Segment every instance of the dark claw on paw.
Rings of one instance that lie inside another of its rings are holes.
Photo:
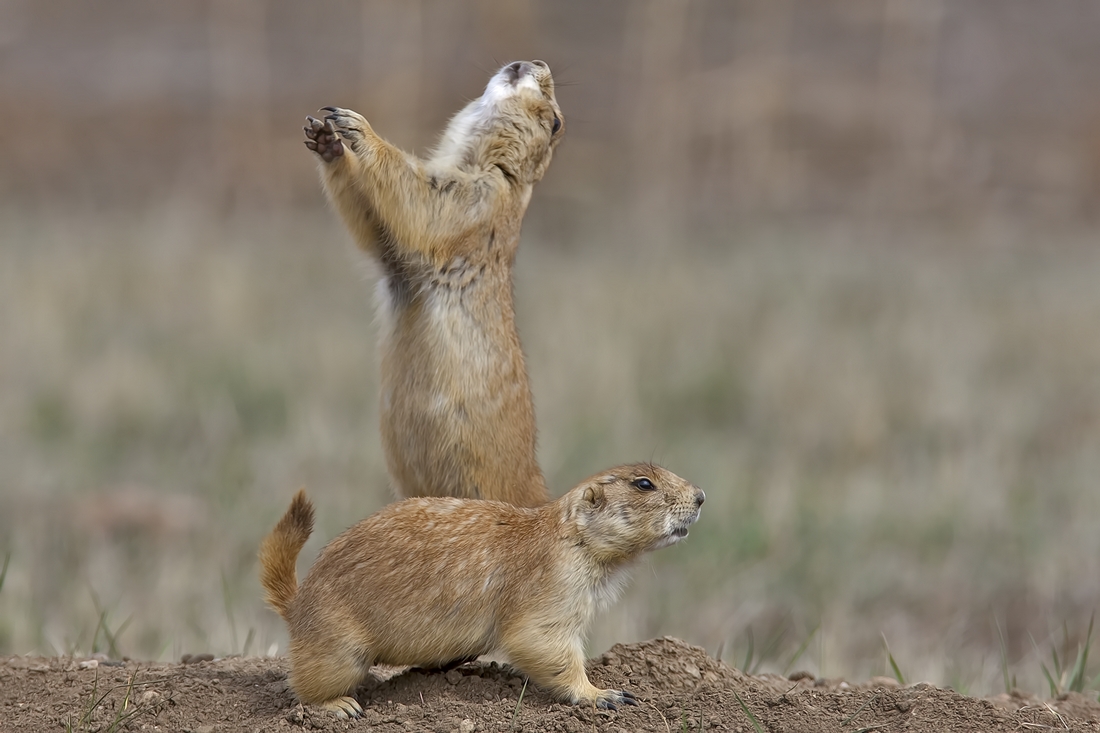
[[[620,693],[622,696],[622,702],[627,705],[638,706],[639,702],[636,696],[631,692],[624,690],[620,691]]]
[[[338,110],[339,109],[331,106],[327,106],[320,108],[320,109],[331,112],[337,112]]]
[[[599,709],[615,711],[617,710],[617,706],[613,703],[609,701],[605,700],[601,700],[597,702],[597,706]]]

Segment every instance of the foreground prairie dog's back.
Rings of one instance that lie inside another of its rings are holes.
[[[327,545],[299,587],[295,562],[313,527],[313,507],[302,491],[260,547],[261,579],[269,604],[286,620],[290,635],[291,686],[303,702],[320,705],[341,715],[358,715],[362,708],[351,694],[373,664],[439,667],[498,650],[534,682],[562,701],[613,708],[618,704],[637,704],[628,691],[595,688],[584,671],[584,634],[596,611],[614,601],[629,565],[643,553],[680,542],[697,519],[705,496],[701,490],[661,467],[646,463],[618,466],[591,477],[555,501],[530,509],[498,502],[437,498],[411,499],[390,505],[344,532]]]
[[[400,496],[450,496],[499,500],[522,506],[536,506],[550,499],[535,454],[536,431],[532,396],[515,321],[512,272],[523,217],[535,183],[541,179],[565,130],[550,71],[543,61],[510,63],[493,76],[484,93],[453,117],[433,155],[425,161],[402,152],[378,137],[364,118],[351,110],[329,107],[323,121],[308,117],[306,145],[318,155],[325,191],[360,246],[382,267],[379,288],[382,442],[390,475]]]

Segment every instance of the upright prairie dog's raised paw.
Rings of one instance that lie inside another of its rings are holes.
[[[504,66],[490,80],[483,93],[453,117],[432,154],[424,160],[402,152],[377,135],[363,116],[345,107],[326,107],[305,122],[305,145],[317,156],[325,192],[358,244],[379,267],[381,436],[387,467],[398,494],[404,497],[442,495],[499,500],[530,507],[550,500],[537,459],[533,399],[515,320],[512,275],[522,220],[536,183],[542,178],[564,133],[564,119],[555,99],[552,72],[543,61],[519,61]]]
[[[310,116],[307,119],[307,124],[303,129],[307,138],[305,145],[311,150],[316,153],[326,162],[331,162],[344,154],[344,147],[331,120],[322,121]]]
[[[591,477],[555,501],[530,509],[500,502],[437,498],[409,499],[389,506],[345,531],[327,545],[299,587],[295,569],[297,556],[312,531],[314,509],[302,490],[260,549],[261,577],[268,603],[287,621],[290,637],[290,684],[303,703],[320,705],[341,715],[355,715],[359,705],[349,696],[374,664],[436,668],[495,651],[504,652],[515,666],[558,700],[609,709],[638,703],[630,691],[597,688],[588,680],[584,664],[584,637],[595,612],[615,601],[633,561],[646,552],[679,543],[698,518],[705,496],[701,490],[663,468],[645,463],[620,466]]]

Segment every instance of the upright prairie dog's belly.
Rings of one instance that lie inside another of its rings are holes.
[[[429,290],[406,302],[397,302],[389,291],[379,310],[382,319],[381,338],[381,409],[388,414],[418,412],[421,419],[470,420],[472,414],[494,414],[507,409],[507,405],[518,398],[525,398],[528,390],[525,371],[512,319],[498,308],[490,307],[497,299],[482,286],[469,287],[459,292],[437,289]],[[499,429],[500,423],[473,421],[475,425]],[[476,306],[477,316],[470,305]]]
[[[384,313],[381,334],[381,392],[382,440],[390,473],[403,496],[454,496],[493,498],[530,507],[546,501],[544,484],[535,459],[535,426],[526,371],[511,313],[500,308],[500,297],[482,281],[460,289],[424,289],[411,298],[391,298]]]

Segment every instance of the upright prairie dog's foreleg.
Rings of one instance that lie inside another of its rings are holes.
[[[489,175],[450,170],[434,176],[427,171],[423,162],[389,144],[375,133],[365,118],[352,110],[327,106],[324,121],[308,118],[306,145],[324,161],[325,186],[344,218],[355,227],[355,211],[369,210],[373,225],[394,234],[395,245],[425,255],[430,259],[449,259],[448,244],[461,240],[463,234],[490,221],[494,213],[493,198],[506,185],[502,176],[498,180]]]
[[[378,257],[382,256],[379,248],[382,234],[370,203],[360,188],[361,166],[358,156],[346,153],[345,145],[331,121],[323,121],[307,116],[307,124],[303,129],[307,139],[304,144],[323,161],[323,178],[326,191],[335,208],[353,235],[359,247],[369,254]]]
[[[577,704],[589,704],[604,709],[617,709],[618,704],[638,705],[636,696],[629,691],[597,688],[588,679],[584,664],[583,644],[580,638],[562,640],[551,635],[547,638],[534,630],[541,627],[533,625],[517,625],[519,631],[507,634],[503,640],[502,647],[514,665],[525,672],[533,682],[546,689],[557,698]]]

